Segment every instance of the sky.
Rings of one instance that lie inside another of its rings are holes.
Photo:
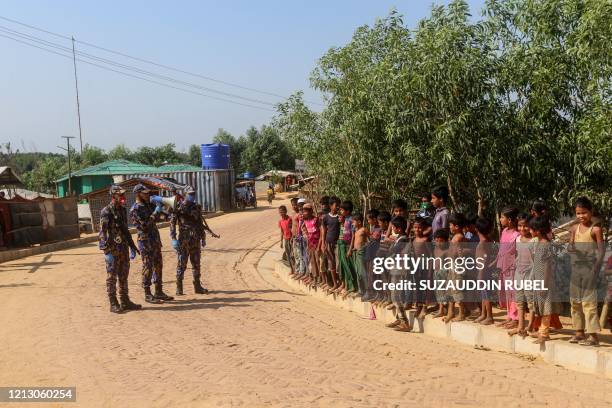
[[[258,127],[269,122],[274,114],[272,106],[216,93],[211,90],[274,104],[298,90],[303,90],[306,100],[314,102],[310,107],[319,111],[320,95],[310,87],[308,78],[318,60],[329,48],[346,44],[358,26],[373,23],[394,8],[402,14],[406,25],[412,27],[431,12],[432,0],[332,0],[188,1],[174,2],[151,0],[91,2],[83,1],[0,0],[0,16],[95,45],[221,81],[278,95],[274,96],[168,70],[76,43],[78,51],[193,84],[199,89],[172,82],[176,86],[264,109],[230,103],[161,86],[106,70],[77,61],[83,142],[106,149],[122,143],[131,148],[175,143],[180,151],[192,144],[209,143],[220,127],[238,137],[252,125]],[[65,47],[72,47],[71,41],[0,19],[0,48],[3,62],[0,66],[0,143],[8,142],[22,151],[62,152],[57,146],[66,143],[60,136],[79,136],[72,59],[56,55],[3,37],[14,31]],[[469,0],[472,16],[480,16],[484,0]],[[437,0],[435,4],[447,4],[445,0]]]

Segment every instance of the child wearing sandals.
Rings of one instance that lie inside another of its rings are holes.
[[[533,290],[524,290],[524,283],[533,279],[531,275],[533,264],[532,251],[533,239],[529,227],[529,221],[531,217],[525,213],[520,213],[517,218],[517,229],[520,235],[516,239],[516,265],[514,281],[516,286],[521,288],[515,291],[515,300],[518,311],[518,327],[507,331],[510,336],[518,334],[522,337],[526,337],[529,333],[533,331]],[[525,317],[527,308],[529,308],[529,326],[525,328]]]

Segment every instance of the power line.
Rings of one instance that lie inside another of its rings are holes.
[[[144,58],[137,57],[121,52],[110,49],[80,40],[75,40],[79,43],[94,48],[145,63],[169,70],[196,77],[245,90],[277,97],[284,99],[288,99],[286,96],[271,92],[256,89],[207,76],[201,74],[195,73],[152,61]],[[60,34],[28,24],[2,16],[0,16],[0,19],[51,35],[67,40],[71,40],[71,37]],[[304,101],[314,105],[325,106],[318,102],[304,100]]]
[[[219,97],[174,86],[164,83],[145,78],[132,74],[114,69],[82,59],[77,58],[76,60],[105,70],[114,72],[126,76],[148,82],[189,93],[225,102],[252,108],[271,112],[275,112],[274,110],[259,106],[251,105]],[[29,46],[70,59],[72,59],[72,56],[68,55],[43,47],[15,38],[5,34],[0,34],[0,36],[17,42]]]
[[[238,95],[216,90],[211,88],[204,87],[200,85],[180,80],[164,75],[159,74],[132,66],[124,64],[81,51],[76,51],[76,53],[82,56],[93,60],[148,76],[185,86],[196,88],[204,91],[216,93],[225,96],[244,100],[248,102],[257,103],[273,107],[273,103],[257,99],[245,97]],[[5,33],[35,42],[39,44],[72,53],[72,48],[66,47],[60,44],[45,40],[41,38],[10,29],[0,25],[0,31]]]

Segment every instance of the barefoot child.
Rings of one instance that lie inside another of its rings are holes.
[[[294,266],[292,260],[292,244],[291,240],[292,236],[292,219],[287,214],[287,209],[285,205],[281,205],[278,210],[281,218],[278,223],[281,234],[280,247],[284,249],[283,259],[288,263],[291,269],[291,274],[294,274]]]
[[[534,343],[538,344],[542,344],[551,339],[549,337],[552,315],[556,313],[556,306],[553,302],[555,292],[553,270],[553,254],[550,241],[548,240],[548,236],[551,229],[550,222],[546,216],[540,216],[532,218],[529,222],[529,226],[532,235],[535,239],[533,249],[533,264],[532,273],[533,279],[543,281],[545,290],[534,290],[534,314],[537,314],[540,318],[538,337]]]
[[[465,295],[463,290],[458,287],[465,278],[463,273],[459,273],[452,267],[448,275],[448,280],[454,284],[457,288],[449,290],[449,301],[447,315],[444,319],[445,324],[453,321],[462,321],[466,319],[465,308]],[[462,213],[452,213],[448,219],[449,225],[452,236],[450,243],[450,256],[455,259],[461,257],[463,250],[462,246],[466,241],[463,233],[463,229],[465,225],[465,219]],[[455,317],[454,306],[457,305],[460,313]]]
[[[475,227],[479,240],[475,252],[475,259],[481,258],[485,259],[483,268],[478,268],[478,280],[488,285],[491,280],[491,274],[495,261],[495,252],[490,235],[493,226],[491,220],[480,217],[475,222]],[[480,291],[481,299],[481,315],[474,321],[483,325],[490,325],[494,323],[491,300],[491,292],[487,290],[485,284],[485,289]]]
[[[428,259],[432,254],[432,247],[430,238],[427,232],[430,227],[426,219],[418,217],[414,221],[412,229],[414,234],[413,242],[414,257]],[[421,289],[422,284],[427,284],[432,278],[430,269],[426,267],[422,267],[413,274],[416,287],[416,314],[419,319],[423,319],[427,313],[428,293],[426,289]]]
[[[342,283],[338,292],[344,297],[348,296],[348,293],[355,292],[357,288],[355,280],[353,278],[353,273],[347,255],[349,249],[352,242],[353,231],[352,230],[352,220],[351,215],[353,210],[353,206],[352,202],[347,200],[342,203],[340,207],[340,213],[341,219],[339,239],[337,242],[337,251],[336,255],[337,263],[337,270],[339,270]]]
[[[602,263],[605,253],[602,231],[600,225],[594,225],[592,218],[592,203],[587,197],[579,197],[574,204],[576,217],[579,222],[571,232],[570,241],[570,250],[572,265],[570,280],[570,296],[572,323],[576,334],[570,339],[570,343],[576,343],[587,346],[599,346],[598,332],[602,331],[599,322],[597,308],[597,284]]]
[[[291,217],[292,223],[292,252],[293,268],[292,272],[290,276],[296,278],[299,273],[301,266],[300,257],[299,250],[300,252],[298,241],[297,243],[297,238],[299,227],[299,217],[298,198],[294,196],[290,201],[293,213]]]
[[[532,290],[526,290],[525,285],[527,281],[532,281],[531,271],[533,267],[532,250],[532,238],[528,223],[531,216],[525,213],[520,213],[517,218],[517,229],[520,235],[516,238],[516,250],[517,254],[516,258],[515,283],[515,288],[520,288],[515,291],[515,300],[518,312],[518,327],[507,331],[510,336],[517,334],[525,338],[532,330],[533,324],[533,301]],[[529,304],[529,309],[530,313],[529,318],[529,327],[525,328],[525,312]]]
[[[373,286],[374,277],[373,268],[373,262],[379,249],[380,227],[378,220],[379,211],[375,209],[370,209],[367,214],[367,219],[368,239],[364,249],[364,258],[366,277],[365,295],[362,297],[362,301],[371,301],[374,299]]]
[[[502,210],[499,221],[503,229],[501,234],[498,254],[497,257],[497,266],[500,270],[499,279],[500,283],[499,298],[500,308],[507,308],[507,313],[506,320],[495,326],[511,329],[517,327],[518,323],[518,315],[513,290],[505,290],[505,280],[514,280],[516,249],[516,238],[520,235],[516,228],[519,210],[515,207],[507,207]]]
[[[354,233],[352,246],[348,253],[350,259],[357,279],[358,293],[360,297],[364,297],[366,286],[366,273],[364,257],[365,251],[365,246],[368,239],[368,230],[363,224],[363,216],[360,214],[355,214],[352,218],[352,224]]]
[[[433,277],[436,284],[442,282],[446,282],[448,278],[448,271],[444,266],[444,259],[448,256],[449,248],[448,242],[450,234],[448,229],[440,228],[442,229],[437,229],[433,236],[435,244],[434,251],[434,259],[435,257]],[[437,289],[435,294],[438,305],[438,312],[432,317],[436,318],[443,317],[446,315],[445,309],[448,302],[448,298],[446,290],[442,289]]]
[[[405,290],[395,289],[391,291],[391,296],[395,307],[396,319],[393,323],[387,324],[387,327],[393,328],[397,331],[407,332],[411,331],[411,327],[408,318],[406,314],[404,305],[405,301]],[[397,237],[390,248],[388,257],[394,258],[398,255],[402,255],[407,254],[408,248],[408,241],[406,235],[407,222],[403,217],[397,216],[391,222],[393,232]],[[390,269],[391,282],[396,284],[405,279],[407,270],[394,268]]]
[[[376,257],[380,257],[383,258],[387,256],[390,246],[389,241],[386,240],[386,233],[390,224],[391,218],[391,214],[387,211],[381,211],[377,217],[380,229],[381,230],[372,234],[372,239],[377,239],[379,243]],[[390,294],[388,290],[380,290],[376,292],[373,303],[378,306],[386,306],[391,303],[390,300]],[[387,270],[385,269],[380,277],[383,283],[389,283],[389,275]]]
[[[320,280],[318,250],[320,246],[319,239],[320,241],[320,231],[319,218],[314,215],[314,210],[312,204],[308,203],[303,205],[303,224],[304,236],[306,237],[309,262],[310,278],[305,280],[304,283],[308,285],[311,284],[314,288]]]
[[[340,280],[338,276],[337,266],[336,249],[340,234],[340,223],[338,211],[340,200],[336,195],[329,198],[329,212],[323,217],[322,226],[321,246],[320,251],[324,251],[326,255],[328,271],[331,276],[332,286],[329,290],[330,292],[336,290],[340,287]]]

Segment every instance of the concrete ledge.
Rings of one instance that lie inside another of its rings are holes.
[[[422,321],[416,319],[414,311],[410,311],[409,316],[414,332],[418,332],[435,337],[451,339],[469,346],[526,355],[536,358],[540,357],[546,361],[573,370],[601,375],[612,379],[612,348],[595,348],[585,347],[558,340],[550,341],[543,345],[533,344],[533,339],[528,337],[524,339],[518,336],[509,337],[505,330],[489,326],[484,326],[468,322],[453,322],[447,325],[441,319],[434,319],[430,314]],[[335,295],[328,295],[322,292],[307,287],[289,277],[290,270],[288,266],[278,259],[275,264],[275,272],[285,283],[294,289],[318,298],[327,303],[346,310],[355,312],[361,316],[369,316],[372,310],[375,312],[377,320],[386,323],[393,321],[395,317],[393,313],[385,309],[375,308],[368,302],[362,302],[358,299],[344,299]]]

